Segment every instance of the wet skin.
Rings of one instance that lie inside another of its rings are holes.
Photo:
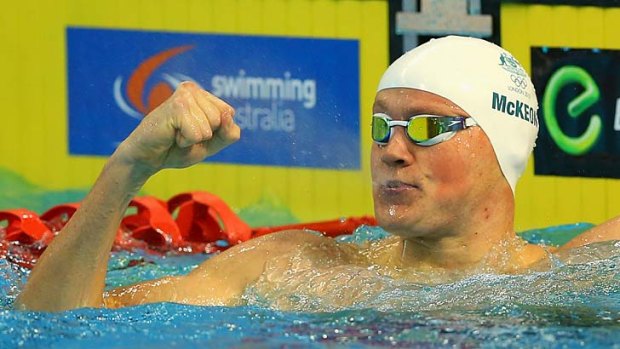
[[[476,263],[494,247],[502,241],[516,239],[513,228],[514,216],[514,201],[512,192],[501,171],[491,144],[481,128],[474,126],[458,132],[450,140],[427,147],[414,144],[407,136],[404,127],[395,127],[390,141],[386,145],[372,144],[371,161],[375,215],[380,225],[391,233],[400,236],[407,250],[402,255],[414,265],[423,262],[434,266],[452,268]],[[445,98],[425,91],[403,88],[395,88],[378,91],[373,108],[373,113],[384,113],[396,120],[407,120],[412,116],[422,114],[470,117],[461,108]]]
[[[233,248],[203,263],[187,277],[165,279],[146,284],[118,289],[109,293],[105,301],[108,307],[171,299],[177,302],[199,304],[240,304],[246,288],[250,285],[264,294],[298,294],[306,292],[313,297],[335,291],[322,288],[334,283],[322,280],[345,280],[350,288],[354,282],[364,288],[371,275],[352,277],[373,267],[378,273],[412,281],[436,283],[457,279],[478,271],[518,272],[545,256],[542,248],[527,244],[516,237],[512,229],[514,206],[513,194],[499,169],[492,147],[480,128],[474,127],[458,132],[451,140],[429,147],[417,146],[407,138],[403,128],[397,128],[387,145],[373,145],[371,158],[375,212],[381,226],[396,236],[365,246],[359,247],[337,243],[333,240],[300,231],[285,232],[253,240]],[[385,113],[398,120],[405,120],[415,114],[429,114],[453,116],[468,116],[465,112],[448,100],[426,92],[408,89],[394,89],[379,92],[373,111]],[[316,285],[304,289],[308,276],[308,265],[312,265],[311,275]],[[336,297],[328,301],[338,304],[355,301],[349,297]],[[293,305],[276,300],[288,298],[281,296],[274,299],[282,309]],[[159,292],[148,292],[155,287]]]
[[[55,311],[84,307],[116,307],[163,301],[205,305],[236,305],[244,302],[244,294],[251,286],[265,294],[293,295],[300,290],[290,286],[295,284],[303,286],[315,296],[334,294],[334,302],[355,302],[356,293],[340,294],[338,282],[347,283],[353,291],[368,287],[369,272],[419,282],[440,282],[458,279],[477,272],[519,272],[545,258],[542,247],[527,244],[516,237],[513,229],[514,201],[512,191],[503,177],[488,138],[478,126],[458,132],[452,139],[429,147],[416,146],[406,137],[401,127],[395,127],[392,139],[384,146],[372,145],[371,158],[375,212],[380,225],[394,235],[381,241],[360,247],[339,243],[332,239],[301,231],[290,231],[268,235],[243,243],[207,260],[186,276],[167,277],[120,288],[104,293],[107,261],[118,227],[130,200],[150,177],[162,169],[191,166],[240,139],[240,130],[233,120],[234,111],[228,104],[191,83],[183,83],[171,97],[147,116],[110,158],[96,182],[76,213],[42,255],[14,305],[18,309]],[[458,106],[439,96],[413,89],[389,89],[377,93],[373,111],[385,113],[400,121],[419,113],[458,116],[468,116]],[[603,240],[620,239],[620,220],[616,219],[597,227],[568,243],[567,248]]]
[[[464,220],[470,220],[468,213],[475,210],[480,201],[479,197],[484,188],[501,181],[501,174],[496,166],[488,166],[495,154],[479,128],[475,127],[460,131],[449,141],[426,147],[416,145],[407,137],[404,127],[393,127],[391,140],[386,145],[372,144],[371,163],[375,214],[381,226],[393,233],[406,238],[411,237],[441,238],[456,234],[463,226]],[[411,89],[389,89],[378,92],[372,113],[384,113],[396,120],[407,120],[413,115],[427,114],[468,117],[467,113],[446,99],[430,93]]]

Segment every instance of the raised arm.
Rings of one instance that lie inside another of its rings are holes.
[[[193,165],[239,139],[240,130],[233,120],[234,110],[226,103],[191,83],[182,83],[168,100],[150,113],[112,155],[89,193],[82,202],[77,212],[48,247],[33,270],[22,292],[15,302],[15,308],[22,309],[56,311],[82,307],[98,307],[103,305],[104,284],[109,254],[119,225],[129,202],[151,175],[165,168],[180,168]]]

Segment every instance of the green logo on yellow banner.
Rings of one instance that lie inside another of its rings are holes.
[[[583,134],[577,137],[571,137],[565,134],[561,129],[558,123],[556,115],[556,103],[557,97],[564,86],[576,83],[582,86],[584,90],[581,94],[568,103],[567,110],[569,116],[573,118],[580,117],[584,111],[598,101],[600,97],[600,92],[598,86],[590,75],[582,68],[575,66],[564,66],[556,71],[551,77],[547,85],[543,98],[543,116],[551,137],[561,150],[569,154],[574,155],[582,155],[586,153],[594,146],[602,131],[602,121],[599,115],[591,115],[589,123],[587,128]]]

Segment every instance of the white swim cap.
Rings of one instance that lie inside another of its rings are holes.
[[[433,93],[448,99],[466,111],[479,125],[490,140],[502,171],[514,194],[517,181],[525,169],[529,157],[534,147],[538,131],[538,104],[533,84],[524,69],[512,55],[500,47],[481,39],[455,36],[450,36],[438,39],[434,39],[406,53],[394,62],[384,74],[379,84],[378,91],[389,88],[413,88]]]

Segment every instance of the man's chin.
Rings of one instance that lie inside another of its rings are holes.
[[[404,238],[419,238],[428,236],[433,235],[432,229],[430,229],[427,227],[420,226],[419,221],[418,223],[409,221],[406,221],[401,218],[399,219],[395,217],[382,217],[378,216],[380,217],[376,217],[378,224],[383,229],[391,234]]]
[[[391,234],[399,236],[406,237],[411,234],[412,226],[409,224],[405,224],[402,220],[398,220],[392,217],[385,219],[380,218],[382,217],[377,217],[377,221],[379,225],[385,230]]]

